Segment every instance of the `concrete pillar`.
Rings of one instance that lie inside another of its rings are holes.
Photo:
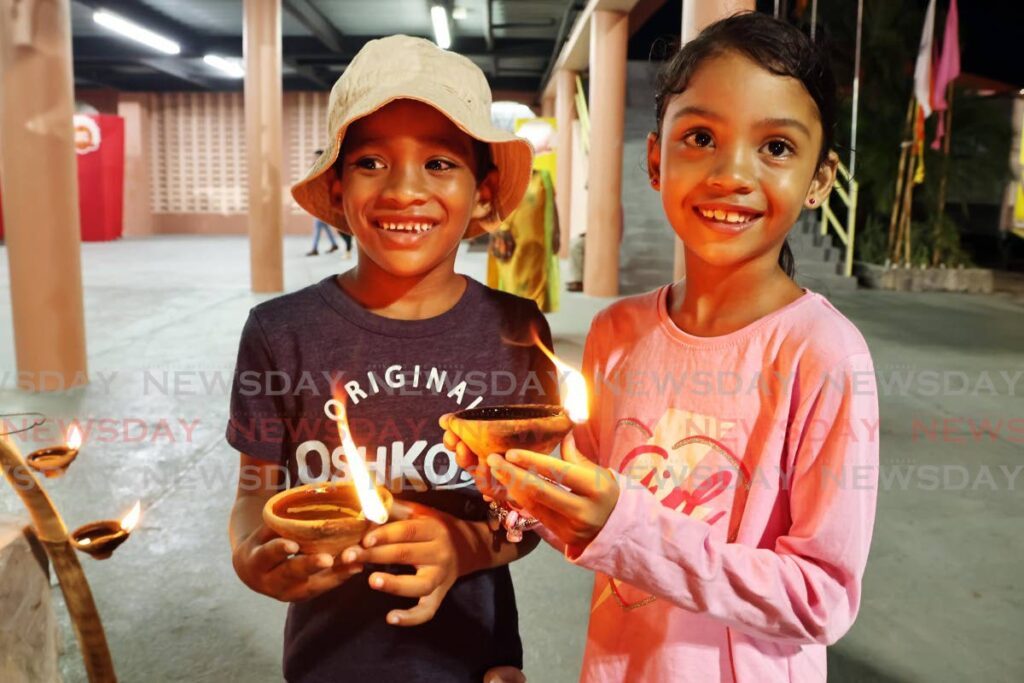
[[[588,165],[588,205],[584,268],[584,293],[595,296],[614,296],[618,294],[619,253],[622,230],[621,180],[622,175],[626,87],[628,28],[628,14],[602,10],[593,12],[591,23],[590,48],[590,90],[589,109],[591,129]]]
[[[683,0],[682,8],[681,44],[685,44],[697,36],[704,28],[718,20],[743,11],[755,11],[755,0]],[[685,251],[682,241],[677,238],[675,242],[674,277],[677,280],[685,276]]]
[[[19,386],[35,391],[61,390],[88,382],[80,257],[80,225],[73,125],[74,101],[71,59],[70,6],[66,0],[0,0],[0,163],[0,177],[10,279],[16,362],[19,372]]]
[[[249,210],[248,219],[250,243],[251,285],[254,293],[283,292],[283,230],[282,85],[281,10],[280,0],[244,0],[245,111],[249,191]]]
[[[119,99],[116,113],[124,119],[125,131],[124,190],[123,210],[124,234],[128,236],[151,235],[154,231],[150,199],[150,168],[149,147],[150,106],[151,94],[125,93]]]
[[[555,114],[557,127],[556,142],[557,169],[555,195],[560,228],[560,246],[559,257],[568,259],[569,253],[570,232],[571,224],[573,149],[572,127],[576,114],[575,109],[576,73],[568,70],[560,70],[555,74],[556,84]]]

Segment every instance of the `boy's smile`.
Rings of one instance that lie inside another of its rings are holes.
[[[370,115],[355,122],[347,129],[337,167],[338,177],[332,189],[333,201],[341,203],[347,222],[359,245],[360,252],[386,273],[401,277],[423,276],[454,259],[457,248],[471,221],[484,213],[482,206],[490,196],[490,184],[478,182],[473,140],[433,107],[415,100],[396,100]]]
[[[664,208],[671,224],[692,254],[711,266],[730,267],[758,259],[776,261],[783,241],[808,198],[819,198],[829,174],[820,172],[819,163],[823,134],[816,105],[799,80],[774,74],[741,55],[726,53],[706,61],[693,73],[684,91],[670,99],[659,135],[650,137],[648,147],[651,176],[659,180]]]

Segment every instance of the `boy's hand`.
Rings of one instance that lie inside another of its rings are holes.
[[[456,461],[460,468],[472,474],[479,490],[486,501],[497,500],[503,500],[506,496],[505,490],[493,476],[485,459],[481,459],[453,432],[449,428],[452,413],[442,415],[439,419],[439,424],[444,431],[443,440],[445,447],[456,454]]]
[[[382,572],[375,572],[369,576],[369,584],[372,589],[404,597],[419,598],[418,604],[407,610],[393,610],[386,616],[388,624],[404,626],[416,626],[432,619],[447,593],[459,575],[456,550],[450,525],[455,521],[445,514],[429,508],[404,501],[396,502],[391,512],[392,521],[368,533],[362,541],[362,547],[347,548],[342,555],[345,562],[351,564],[390,564],[411,565],[417,569],[414,575],[398,575]]]
[[[611,470],[601,467],[584,456],[576,449],[574,439],[571,433],[563,440],[560,459],[523,449],[510,449],[504,458],[492,455],[488,461],[495,479],[507,488],[509,496],[571,548],[581,550],[593,540],[605,525],[617,502],[620,493],[618,482]]]
[[[313,598],[342,584],[349,578],[363,569],[359,563],[346,563],[328,554],[297,555],[299,548],[297,543],[279,536],[263,524],[235,548],[232,559],[235,570],[241,580],[253,590],[284,602],[294,602]]]

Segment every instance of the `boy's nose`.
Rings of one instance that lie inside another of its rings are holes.
[[[738,146],[725,149],[717,156],[716,163],[707,179],[707,183],[714,188],[730,193],[746,194],[752,191],[754,186],[755,163],[754,156],[749,150]]]
[[[417,167],[410,165],[396,165],[388,175],[387,182],[381,194],[381,199],[399,206],[425,202],[428,196],[424,176]]]

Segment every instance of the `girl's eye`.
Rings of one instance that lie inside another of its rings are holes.
[[[777,158],[783,158],[793,154],[795,150],[792,145],[783,140],[771,140],[764,145],[763,149],[767,151],[770,156]]]
[[[433,171],[446,171],[455,168],[455,164],[444,159],[432,159],[426,163],[426,169]]]
[[[697,130],[686,134],[683,138],[683,142],[690,146],[702,148],[711,146],[713,143],[713,138],[707,131]]]
[[[359,168],[369,170],[379,170],[384,168],[384,164],[380,159],[372,157],[364,157],[357,160],[354,165]]]

